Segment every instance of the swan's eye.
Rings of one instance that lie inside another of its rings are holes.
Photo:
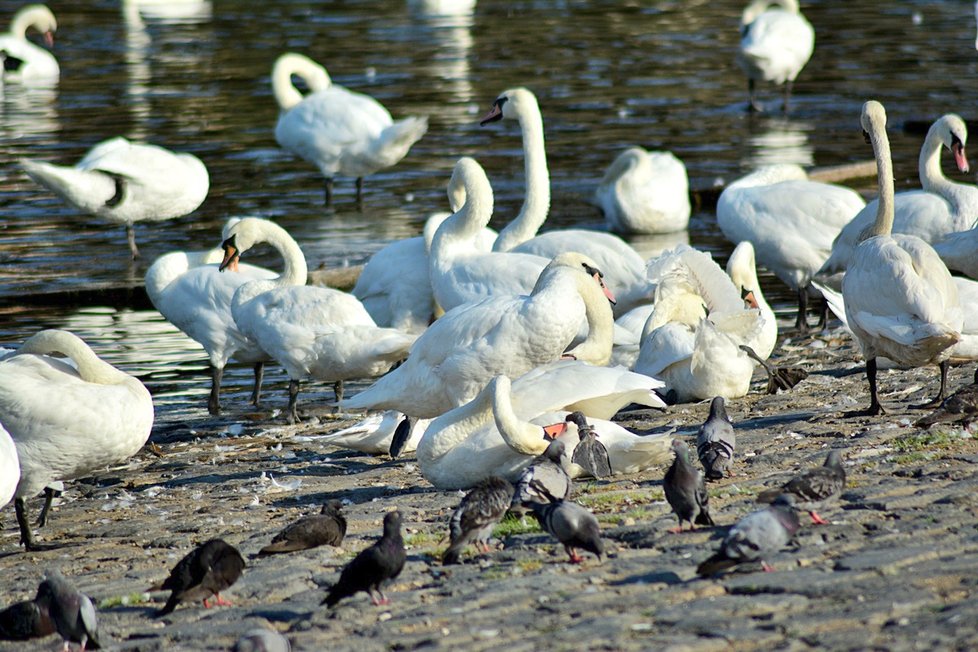
[[[871,144],[871,140],[870,136],[868,132],[864,130],[863,135],[864,139],[867,144]]]
[[[955,134],[951,134],[951,147],[952,151],[955,147],[963,148],[964,146],[962,140]]]
[[[598,269],[591,266],[586,263],[582,263],[582,265],[588,275],[592,276],[596,275],[600,278],[603,278],[603,273]]]
[[[501,96],[494,102],[493,106],[501,111],[502,111],[504,105],[508,100],[509,98],[505,96]]]

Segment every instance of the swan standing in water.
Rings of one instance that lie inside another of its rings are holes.
[[[949,235],[973,228],[978,218],[978,189],[972,184],[957,183],[948,179],[942,171],[940,158],[942,146],[952,153],[957,169],[962,172],[970,171],[965,150],[967,131],[964,121],[955,114],[946,114],[931,125],[921,148],[918,161],[918,173],[922,189],[898,193],[894,198],[893,232],[915,236],[934,246]],[[873,227],[878,211],[878,199],[867,204],[842,230],[833,242],[831,255],[819,272],[819,276],[827,276],[846,270],[854,250],[867,230]],[[949,243],[950,250],[957,248]]]
[[[29,41],[26,37],[27,30],[32,27],[42,34],[48,47],[52,47],[54,42],[53,34],[57,29],[57,22],[52,12],[45,5],[33,4],[21,8],[13,17],[9,31],[0,35],[0,59],[3,65],[4,78],[7,80],[16,79],[28,85],[37,84],[43,85],[56,83],[60,74],[60,69],[57,61],[51,53]]]
[[[501,374],[518,376],[564,355],[595,364],[604,365],[611,356],[613,321],[608,294],[595,263],[581,254],[569,252],[557,257],[545,268],[531,294],[519,296],[495,296],[450,310],[433,324],[418,338],[405,362],[364,391],[345,402],[342,407],[349,410],[384,409],[397,410],[411,417],[433,418],[472,399],[493,376]],[[571,350],[566,350],[578,333],[580,324],[586,320],[589,328],[587,338]]]
[[[184,216],[195,210],[205,199],[209,189],[209,176],[205,166],[194,154],[176,153],[154,145],[132,143],[124,138],[117,137],[98,144],[75,166],[61,166],[23,159],[19,162],[30,178],[53,192],[78,210],[112,222],[125,224],[130,251],[134,260],[139,254],[135,240],[134,223],[141,221],[159,221]]]
[[[342,401],[342,380],[378,376],[405,357],[415,337],[394,329],[379,328],[354,296],[334,289],[306,285],[307,269],[305,259],[297,243],[284,229],[269,221],[256,218],[244,218],[230,228],[222,246],[226,254],[220,268],[223,272],[235,264],[241,254],[259,243],[268,243],[282,256],[284,263],[283,273],[276,280],[252,280],[239,286],[232,298],[231,311],[238,328],[257,343],[260,348],[285,368],[290,378],[287,418],[290,423],[298,422],[297,402],[300,380],[308,376],[334,383],[337,401]]]
[[[755,97],[756,81],[767,81],[784,86],[783,111],[787,113],[793,82],[813,54],[815,37],[814,29],[800,12],[797,0],[753,0],[743,11],[741,21],[741,40],[736,61],[748,76],[749,110],[754,111],[762,110]]]
[[[879,195],[877,219],[856,247],[842,283],[842,291],[848,325],[862,348],[871,395],[871,407],[850,415],[876,415],[884,413],[878,397],[876,381],[876,358],[883,355],[905,366],[940,365],[941,381],[936,405],[944,398],[949,355],[952,347],[960,340],[963,317],[956,288],[946,267],[928,243],[916,236],[903,234],[893,235],[894,213],[893,174],[884,108],[879,102],[869,101],[862,107],[861,126],[872,142],[878,170]]]
[[[275,131],[275,139],[281,146],[316,166],[326,179],[326,204],[331,204],[333,179],[337,174],[356,177],[357,201],[362,202],[363,177],[396,164],[407,154],[411,146],[427,132],[427,117],[411,117],[395,122],[386,108],[370,96],[350,91],[342,86],[333,84],[326,69],[302,54],[285,53],[276,60],[272,74],[273,89],[280,111]],[[292,75],[297,75],[305,81],[311,92],[304,98],[291,81]]]
[[[28,519],[25,501],[56,482],[82,477],[106,466],[123,462],[140,450],[149,437],[154,419],[152,396],[140,381],[100,359],[85,342],[73,334],[63,330],[44,330],[27,339],[20,348],[0,359],[0,423],[14,439],[20,460],[21,476],[15,495],[15,504],[22,542],[28,550],[38,549]],[[60,354],[71,358],[71,365],[51,355]],[[48,502],[42,514],[42,522],[53,493],[47,492]]]
[[[607,170],[595,194],[595,200],[602,211],[609,229],[615,232],[630,234],[661,234],[681,231],[687,228],[691,210],[688,194],[688,179],[685,165],[670,152],[649,152],[640,147],[631,147],[620,154]]]
[[[798,309],[795,327],[803,332],[808,328],[806,314],[812,278],[829,258],[834,240],[843,228],[866,203],[854,190],[836,185],[810,181],[802,168],[793,164],[778,164],[763,167],[730,184],[720,195],[717,205],[717,222],[725,237],[733,243],[752,242],[757,260],[797,293]],[[820,323],[824,324],[824,307]]]
[[[254,364],[255,381],[251,400],[254,405],[258,405],[264,365],[270,358],[257,344],[237,327],[231,312],[232,297],[239,286],[252,280],[274,278],[278,275],[269,270],[249,265],[236,265],[232,273],[221,273],[218,268],[223,259],[223,250],[219,248],[204,252],[172,252],[159,257],[145,273],[145,287],[152,304],[167,320],[201,345],[207,353],[212,373],[212,386],[208,401],[209,414],[220,414],[220,387],[225,366],[232,357],[239,362]],[[237,221],[232,219],[225,228],[225,233]]]

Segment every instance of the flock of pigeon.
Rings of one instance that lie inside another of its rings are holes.
[[[567,229],[536,235],[550,204],[541,114],[533,92],[516,87],[500,93],[482,124],[506,118],[521,123],[528,194],[520,215],[499,235],[486,229],[493,210],[492,187],[476,160],[459,159],[448,186],[452,213],[431,218],[425,236],[392,244],[367,263],[352,294],[306,284],[308,270],[300,247],[284,229],[266,219],[230,219],[217,250],[167,253],[146,271],[146,291],[163,316],[206,348],[213,371],[207,410],[219,415],[222,372],[231,359],[255,365],[254,405],[259,404],[263,365],[274,360],[289,374],[287,421],[299,422],[299,383],[308,378],[334,383],[337,403],[346,410],[396,410],[381,423],[331,435],[331,443],[393,456],[415,449],[422,475],[437,488],[468,490],[450,519],[445,564],[459,563],[469,544],[487,553],[494,526],[508,513],[533,516],[577,564],[583,550],[601,559],[605,548],[596,516],[573,499],[574,478],[625,474],[656,467],[674,457],[662,481],[666,499],[678,520],[676,531],[714,524],[706,482],[731,475],[737,441],[724,402],[746,395],[757,363],[769,372],[769,390],[790,389],[805,373],[773,368],[767,361],[777,342],[777,323],[758,286],[754,258],[798,292],[798,330],[806,330],[808,295],[819,291],[851,330],[864,351],[872,405],[860,414],[883,414],[875,383],[878,358],[907,366],[940,365],[939,411],[917,424],[974,417],[978,382],[945,399],[948,363],[977,359],[978,316],[962,300],[977,282],[951,276],[948,267],[967,273],[978,189],[951,182],[940,173],[940,152],[946,146],[960,169],[967,170],[965,123],[952,114],[935,121],[920,156],[923,191],[895,195],[882,105],[869,101],[860,118],[877,160],[880,199],[870,207],[848,189],[812,181],[792,166],[767,167],[729,186],[718,201],[717,223],[737,247],[725,272],[706,254],[684,246],[646,262],[616,235]],[[45,330],[0,359],[0,506],[13,499],[24,548],[39,551],[25,500],[44,492],[43,525],[59,484],[129,458],[148,441],[154,418],[152,398],[141,382],[101,360],[83,340],[65,331]],[[328,203],[335,175],[355,177],[360,203],[364,176],[398,163],[427,129],[426,117],[394,121],[376,100],[332,84],[326,69],[304,56],[286,52],[273,66],[272,83],[281,111],[275,134],[278,143],[316,166],[325,178]],[[126,225],[131,256],[138,257],[133,224],[188,214],[202,202],[208,191],[207,170],[197,158],[115,138],[99,145],[73,168],[23,160],[26,174],[79,209]],[[825,524],[816,510],[842,493],[846,480],[841,453],[833,449],[822,467],[811,468],[757,497],[765,506],[731,526],[716,552],[696,567],[703,577],[765,559],[785,546],[800,528],[799,509]],[[651,158],[633,147],[611,166],[596,198],[614,230],[666,232],[685,228],[689,215],[685,170],[672,155]],[[785,110],[792,83],[813,51],[813,34],[794,0],[752,2],[745,12],[740,63],[748,73],[751,109],[758,79],[785,84]],[[55,571],[41,582],[35,598],[0,610],[0,638],[22,640],[57,633],[66,641],[97,649],[100,645],[95,607]],[[222,539],[211,539],[187,554],[153,590],[171,592],[160,617],[186,602],[218,603],[246,568],[241,553]],[[400,574],[406,559],[399,511],[385,513],[382,536],[348,563],[322,601],[328,608],[361,591],[375,604],[388,604],[383,588]],[[670,402],[712,399],[709,416],[696,437],[697,467],[687,443],[667,436],[638,436],[610,421],[620,407],[633,403],[662,409]],[[347,528],[340,504],[332,502],[280,532],[259,556],[341,544]],[[48,34],[57,27],[49,10],[34,5],[16,16],[10,35],[0,38],[7,69],[24,78],[59,74],[28,48],[24,34],[31,25]],[[240,263],[241,255],[263,242],[280,252],[285,267],[280,274]],[[656,208],[642,180],[669,174],[669,201]],[[343,380],[379,377],[372,387],[344,400]],[[238,649],[272,649],[260,631],[239,642]],[[301,76],[310,92],[304,97],[291,80]]]

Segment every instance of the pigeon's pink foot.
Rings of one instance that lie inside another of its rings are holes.
[[[822,525],[826,525],[830,524],[830,521],[826,520],[819,515],[814,511],[810,511],[809,513],[813,524]]]
[[[765,562],[762,561],[762,569],[766,572],[773,572],[775,569],[771,566]]]

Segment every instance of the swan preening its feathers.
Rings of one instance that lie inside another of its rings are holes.
[[[670,152],[649,152],[640,147],[631,147],[622,152],[609,167],[595,193],[596,202],[603,212],[607,226],[614,232],[630,234],[656,234],[673,233],[687,228],[691,209],[688,194],[688,178],[684,164]]]
[[[183,216],[195,210],[205,199],[209,189],[209,178],[206,166],[195,156],[188,153],[176,153],[154,145],[133,143],[120,136],[95,145],[76,166],[62,166],[23,159],[20,163],[26,173],[37,183],[49,189],[78,210],[109,221],[126,225],[130,253],[135,258],[139,255],[132,224],[142,221],[159,221]]]
[[[741,22],[741,38],[737,61],[748,77],[749,110],[761,110],[755,98],[756,81],[766,81],[785,86],[783,110],[787,111],[793,82],[813,54],[815,31],[800,12],[797,0],[753,0],[743,11]]]
[[[21,8],[13,17],[9,31],[0,35],[0,61],[3,67],[4,78],[8,80],[17,80],[27,85],[45,85],[57,83],[60,74],[60,69],[57,61],[51,53],[29,41],[26,37],[28,29],[32,28],[41,33],[49,48],[53,45],[57,22],[49,8],[40,4],[32,4]]]
[[[371,97],[333,84],[326,69],[302,54],[286,53],[277,58],[272,73],[273,90],[280,109],[280,114],[275,130],[275,138],[281,146],[316,166],[326,179],[326,203],[331,203],[333,178],[338,174],[357,178],[357,200],[361,202],[363,178],[380,170],[395,165],[407,154],[411,146],[427,132],[427,117],[411,117],[395,122],[385,107]],[[303,97],[291,80],[292,74],[301,77],[311,92]]]

